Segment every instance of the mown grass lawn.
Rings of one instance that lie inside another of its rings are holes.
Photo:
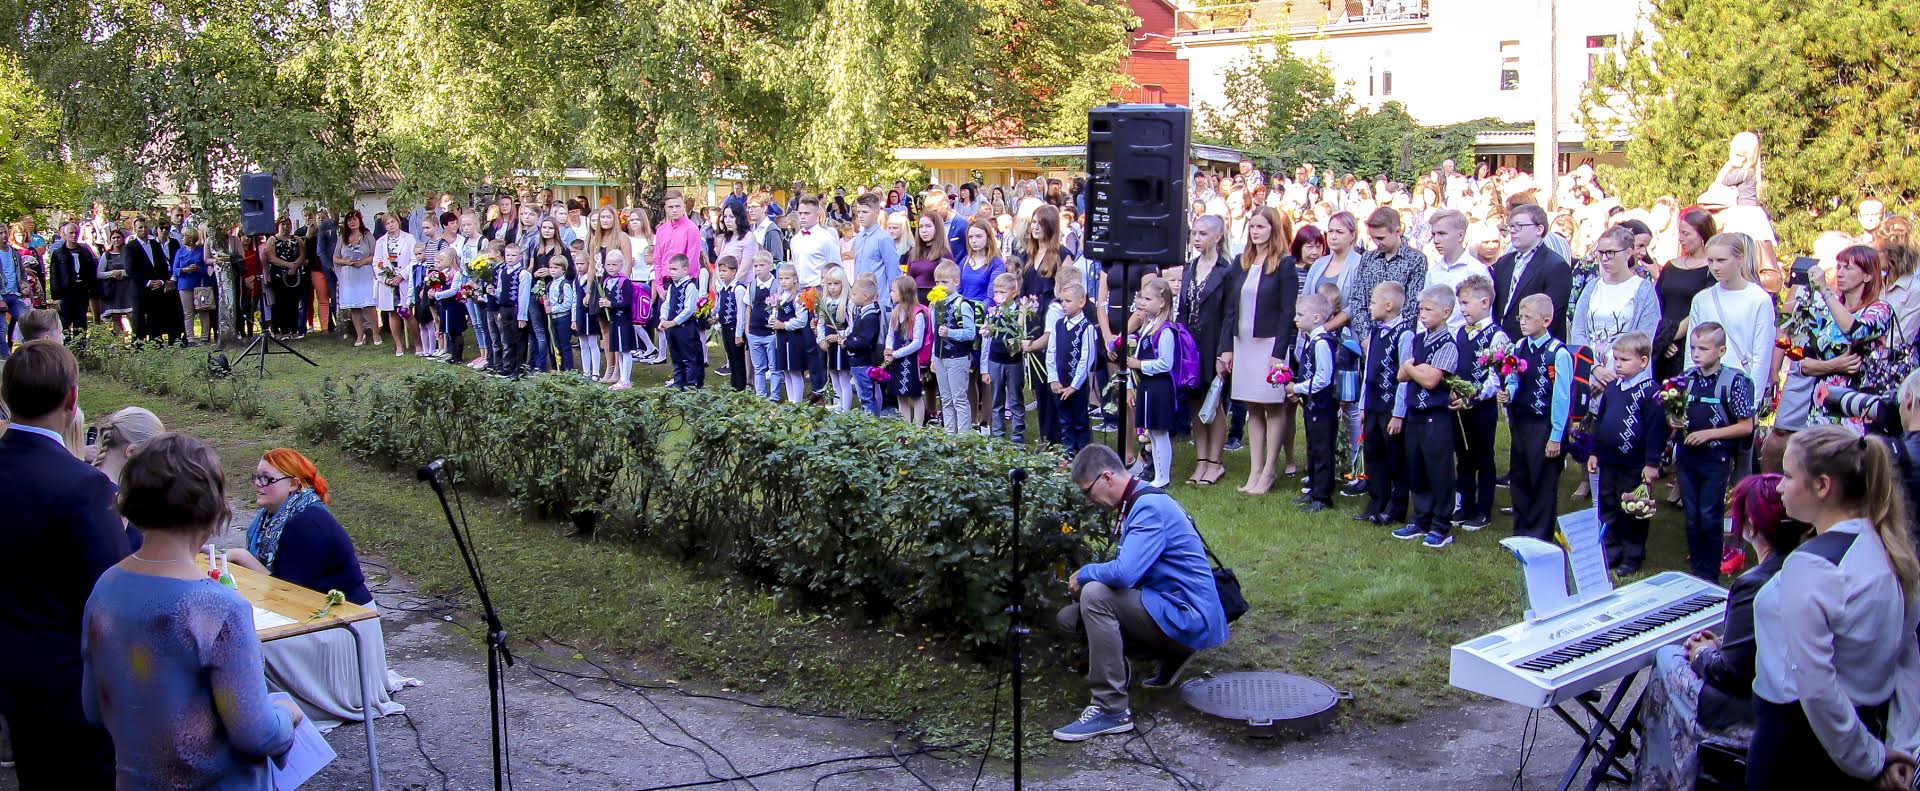
[[[955,651],[944,636],[900,624],[869,624],[857,615],[801,610],[782,595],[716,571],[610,543],[583,543],[563,537],[564,527],[512,511],[501,499],[469,495],[464,503],[508,630],[521,638],[555,637],[656,662],[680,680],[755,692],[775,702],[913,721],[935,741],[980,737],[989,718],[1000,667]],[[1507,516],[1437,552],[1390,538],[1387,529],[1352,521],[1361,500],[1338,497],[1339,510],[1308,516],[1287,503],[1296,490],[1278,487],[1264,498],[1239,494],[1248,461],[1246,451],[1227,453],[1228,474],[1214,487],[1187,486],[1193,449],[1181,442],[1172,493],[1190,510],[1216,552],[1237,571],[1253,610],[1235,626],[1232,642],[1198,662],[1200,670],[1279,669],[1318,677],[1357,695],[1352,714],[1364,723],[1398,721],[1465,698],[1446,685],[1448,648],[1454,643],[1519,619],[1519,594],[1514,561],[1496,542],[1511,532]],[[245,498],[253,459],[270,446],[298,445],[291,430],[303,407],[300,394],[319,389],[327,377],[398,372],[436,363],[315,336],[294,345],[322,365],[315,369],[288,355],[270,359],[264,414],[256,420],[194,409],[91,374],[82,382],[83,407],[94,417],[130,403],[152,407],[170,426],[213,440],[226,459],[230,491]],[[363,552],[385,556],[425,591],[463,596],[469,586],[431,493],[406,470],[375,468],[325,443],[304,448],[334,485],[335,509]],[[1045,651],[1031,651],[1039,678],[1027,687],[1037,729],[1082,703],[1084,687]],[[1657,516],[1647,572],[1684,566],[1684,547],[1676,508]],[[669,368],[636,368],[636,386],[658,384]],[[1036,631],[1051,624],[1051,613],[1031,613]],[[709,386],[726,386],[710,372]]]

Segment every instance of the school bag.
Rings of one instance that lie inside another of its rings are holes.
[[[1591,380],[1595,362],[1595,353],[1591,346],[1565,346],[1573,362],[1573,383],[1570,391],[1571,409],[1569,417],[1569,426],[1576,425],[1588,417],[1592,398]],[[1550,380],[1555,374],[1555,369],[1549,361],[1547,371]]]
[[[1362,383],[1361,369],[1364,364],[1364,351],[1352,333],[1344,329],[1339,332],[1340,344],[1336,351],[1334,376],[1338,401],[1350,403],[1358,401],[1361,397]]]
[[[1175,347],[1174,362],[1171,374],[1177,391],[1184,392],[1195,390],[1200,387],[1200,377],[1197,344],[1183,323],[1169,322],[1175,337]]]
[[[629,280],[630,294],[631,323],[635,325],[643,325],[649,323],[653,317],[654,298],[651,288],[651,284],[642,280]]]
[[[925,304],[915,306],[916,315],[924,316],[924,329],[920,347],[916,353],[916,362],[923,370],[931,363],[935,335],[933,313]]]

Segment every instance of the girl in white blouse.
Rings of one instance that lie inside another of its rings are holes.
[[[1916,642],[1916,626],[1920,626],[1920,567],[1909,532],[1904,495],[1897,486],[1891,453],[1880,440],[1861,436],[1838,425],[1820,425],[1792,435],[1779,492],[1788,515],[1812,525],[1816,534],[1788,556],[1780,572],[1761,589],[1755,600],[1756,675],[1753,687],[1756,723],[1748,755],[1747,789],[1907,789],[1913,786],[1915,748],[1920,741],[1920,642]]]

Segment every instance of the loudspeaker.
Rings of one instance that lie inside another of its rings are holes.
[[[270,235],[274,233],[277,214],[274,191],[274,176],[269,173],[248,173],[240,176],[241,216],[241,233],[248,235]]]
[[[1088,167],[1088,204],[1086,257],[1105,263],[1142,263],[1165,267],[1184,265],[1188,249],[1187,204],[1192,114],[1187,107],[1164,104],[1111,104],[1089,110]]]

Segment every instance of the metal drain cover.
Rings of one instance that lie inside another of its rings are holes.
[[[1257,671],[1229,673],[1213,677],[1190,680],[1181,686],[1180,698],[1193,709],[1214,717],[1245,724],[1251,737],[1272,738],[1283,732],[1304,735],[1320,730],[1332,717],[1340,700],[1352,700],[1352,695],[1309,677],[1276,672]]]

